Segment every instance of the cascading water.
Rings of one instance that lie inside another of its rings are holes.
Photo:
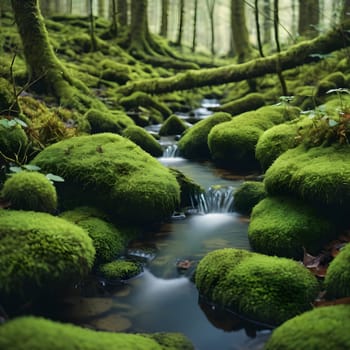
[[[177,144],[172,144],[170,145],[169,145],[164,149],[163,156],[161,157],[166,158],[172,158],[179,157],[179,152],[180,154]]]

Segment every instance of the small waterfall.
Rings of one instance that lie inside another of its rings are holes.
[[[179,157],[179,150],[177,144],[172,144],[168,146],[164,149],[163,156],[165,158],[172,158]]]
[[[203,214],[214,213],[226,213],[233,212],[233,199],[234,201],[233,192],[233,187],[229,186],[212,186],[204,193],[200,193],[195,197],[193,202],[197,203],[198,212]]]

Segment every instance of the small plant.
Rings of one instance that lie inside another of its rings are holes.
[[[25,164],[27,165],[15,166],[11,166],[9,167],[10,175],[16,173],[18,173],[24,171],[35,171],[39,172],[41,169],[41,168],[35,165]],[[51,174],[53,173],[49,173],[45,175],[48,180],[52,183],[57,182],[64,182],[64,179],[61,177],[57,175]]]

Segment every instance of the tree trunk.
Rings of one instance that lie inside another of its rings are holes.
[[[211,53],[213,57],[215,54],[215,35],[214,16],[215,4],[215,0],[206,0],[207,7],[208,11],[209,18],[211,31]]]
[[[179,11],[179,17],[178,32],[177,36],[176,45],[181,46],[182,44],[183,30],[184,20],[185,4],[184,0],[180,0]]]
[[[88,10],[89,8],[90,29],[90,33],[91,49],[93,52],[97,50],[97,42],[95,32],[95,22],[93,10],[93,0],[89,0],[89,5]]]
[[[22,41],[24,54],[31,82],[37,82],[32,87],[37,89],[39,92],[43,92],[57,97],[60,103],[72,106],[73,104],[78,108],[83,109],[81,103],[84,98],[80,99],[77,95],[77,91],[73,88],[74,84],[79,86],[87,96],[89,93],[88,89],[80,82],[72,79],[67,73],[64,67],[56,56],[49,42],[48,34],[38,4],[38,0],[11,0],[11,2],[15,18]]]
[[[299,35],[309,38],[315,37],[318,33],[317,29],[319,22],[319,0],[299,0],[299,22],[298,27]]]
[[[260,27],[259,14],[259,1],[257,0],[255,0],[255,4],[254,8],[255,12],[255,22],[256,26],[257,38],[259,52],[261,57],[264,57],[263,49],[262,44]]]
[[[250,46],[248,30],[246,25],[245,6],[245,2],[243,1],[231,0],[231,23],[233,43],[233,48],[239,64],[245,61],[249,58],[251,51],[251,46]]]
[[[105,0],[98,0],[98,16],[100,17],[104,17],[105,13]]]
[[[194,0],[194,6],[193,23],[193,28],[192,45],[192,49],[191,47],[192,52],[195,52],[196,48],[197,30],[197,25],[198,7],[198,0]]]
[[[130,94],[135,91],[143,91],[149,93],[162,93],[180,90],[185,90],[198,87],[220,85],[244,80],[254,78],[268,74],[277,73],[278,63],[281,70],[291,69],[301,65],[309,63],[316,59],[310,56],[313,54],[326,54],[343,48],[350,44],[350,38],[346,31],[350,28],[350,24],[343,27],[334,29],[325,35],[322,35],[312,40],[305,41],[293,46],[286,51],[263,58],[258,58],[242,64],[234,64],[223,67],[194,71],[190,71],[167,78],[150,79],[139,82],[131,83],[118,89],[118,92],[125,94]]]
[[[117,5],[118,21],[121,27],[128,25],[128,7],[127,0],[118,0]]]
[[[117,37],[118,33],[118,28],[117,13],[116,4],[116,0],[111,0],[110,4],[111,8],[110,9],[111,25],[110,32],[112,37]]]
[[[133,51],[136,54],[145,53],[149,53],[152,51],[147,42],[148,32],[148,23],[147,14],[148,0],[131,0],[131,17],[130,38],[130,42],[129,49],[133,55]]]
[[[270,0],[264,0],[263,9],[264,20],[263,23],[263,43],[266,44],[272,43],[271,42],[271,22],[272,24],[271,17],[271,9]]]
[[[168,34],[168,22],[169,4],[169,0],[162,0],[162,7],[161,22],[160,35],[166,38]]]

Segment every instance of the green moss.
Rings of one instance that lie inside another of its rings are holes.
[[[28,141],[27,135],[23,129],[20,125],[17,124],[11,127],[6,127],[0,124],[0,162],[5,160],[6,157],[12,159],[16,159],[16,155],[20,158],[26,148]],[[2,120],[0,117],[0,121]]]
[[[42,291],[55,290],[66,286],[67,283],[74,282],[85,276],[93,264],[95,252],[92,242],[85,231],[79,227],[62,219],[43,213],[26,211],[0,210],[0,263],[2,267],[0,271],[0,295],[10,295],[13,299],[17,296],[28,298],[39,295]]]
[[[96,252],[96,264],[112,261],[114,259],[124,251],[127,239],[126,234],[105,219],[101,213],[95,209],[86,207],[80,207],[70,211],[63,212],[60,216],[65,219],[83,228],[91,238]]]
[[[264,199],[253,208],[248,233],[249,240],[252,248],[258,252],[270,255],[274,255],[299,259],[303,258],[303,246],[309,252],[316,254],[328,240],[333,237],[335,229],[331,223],[306,204],[298,200],[282,197],[269,197]]]
[[[316,147],[308,149],[301,145],[293,149],[287,151],[279,157],[267,171],[265,177],[265,186],[269,194],[275,195],[284,194],[291,194],[316,206],[324,207],[330,210],[334,209],[335,211],[345,212],[349,209],[350,194],[350,148],[346,146]]]
[[[161,146],[157,140],[144,129],[138,126],[130,126],[124,130],[122,134],[125,137],[129,139],[139,146],[145,151],[151,155],[155,157],[159,157],[163,155],[163,150]]]
[[[264,185],[262,182],[254,181],[244,181],[237,189],[234,194],[234,206],[237,211],[243,214],[249,215],[256,204],[266,197],[266,193]]]
[[[159,111],[163,116],[163,117],[167,117],[171,115],[171,111],[166,105],[162,103],[154,97],[151,96],[143,92],[135,92],[131,95],[126,97],[122,97],[119,102],[126,109],[136,109],[140,107],[140,106],[145,107],[150,107],[155,109]]]
[[[11,350],[43,350],[49,348],[52,350],[92,350],[105,349],[116,350],[120,349],[131,350],[192,350],[193,348],[187,338],[179,334],[164,333],[162,334],[146,335],[119,333],[105,332],[101,331],[97,332],[93,330],[79,327],[74,325],[55,322],[41,318],[29,317],[21,317],[8,322],[0,328],[0,348]]]
[[[318,283],[315,277],[305,268],[297,262],[289,259],[268,256],[230,248],[209,252],[199,263],[195,277],[195,283],[200,293],[213,302],[240,313],[244,316],[271,325],[277,325],[311,308],[311,304],[318,292]]]
[[[347,245],[341,249],[339,253],[335,258],[329,265],[325,279],[325,284],[328,297],[333,297],[337,298],[348,297],[350,296],[350,268],[349,270],[350,262],[350,244]]]
[[[19,112],[19,108],[14,95],[13,86],[5,79],[1,77],[0,78],[0,114],[11,115],[17,115]]]
[[[350,321],[350,305],[335,305],[337,306],[320,307],[289,320],[273,331],[272,335],[265,345],[264,350],[299,350],[322,349],[326,350],[345,349],[350,349],[350,336],[346,326]]]
[[[263,95],[262,95],[258,93],[252,93],[231,102],[226,103],[217,108],[216,109],[216,110],[226,112],[231,114],[232,115],[238,115],[248,111],[255,110],[265,105],[265,101]]]
[[[312,124],[312,120],[308,118],[301,118],[303,119],[289,122],[274,126],[263,133],[259,139],[256,146],[255,155],[263,170],[266,170],[273,162],[277,158],[288,149],[296,147],[300,142],[299,136],[303,130],[308,129]]]
[[[221,112],[217,112],[205,119],[198,122],[192,127],[186,131],[182,138],[178,141],[178,146],[182,156],[186,158],[193,159],[210,159],[210,153],[208,145],[208,136],[211,130],[214,126],[223,122],[227,122],[231,120],[231,116],[227,113]]]
[[[40,166],[44,170],[62,176],[66,181],[57,188],[59,194],[64,201],[66,205],[90,205],[99,207],[111,214],[117,220],[136,223],[160,221],[170,216],[179,203],[180,195],[179,187],[175,178],[170,174],[169,170],[134,143],[121,136],[107,133],[76,137],[62,141],[48,147],[35,157],[33,163]]]
[[[211,130],[208,137],[208,144],[213,160],[217,163],[225,167],[232,168],[254,168],[258,167],[258,163],[255,157],[255,148],[259,138],[264,131],[275,125],[280,124],[288,120],[295,118],[298,111],[293,108],[287,108],[272,106],[267,106],[254,111],[244,113],[234,118],[230,121],[214,126]]]
[[[316,96],[321,96],[327,93],[327,91],[333,89],[338,88],[342,88],[346,86],[346,79],[343,73],[341,72],[333,72],[321,80],[318,85],[316,91]]]
[[[131,70],[129,66],[128,65],[119,63],[109,59],[104,59],[99,63],[99,67],[101,71],[100,78],[106,80],[113,81],[119,84],[125,84],[131,77]]]
[[[165,120],[160,129],[159,133],[161,136],[174,135],[182,134],[189,127],[176,115],[171,115],[170,117]]]
[[[124,280],[128,279],[137,275],[141,272],[141,266],[135,262],[122,260],[117,260],[100,266],[99,270],[104,278],[108,280]]]
[[[2,197],[11,203],[11,208],[16,209],[38,211],[53,213],[57,207],[57,196],[55,187],[45,175],[37,172],[21,171],[10,176],[5,182],[2,191]]]

